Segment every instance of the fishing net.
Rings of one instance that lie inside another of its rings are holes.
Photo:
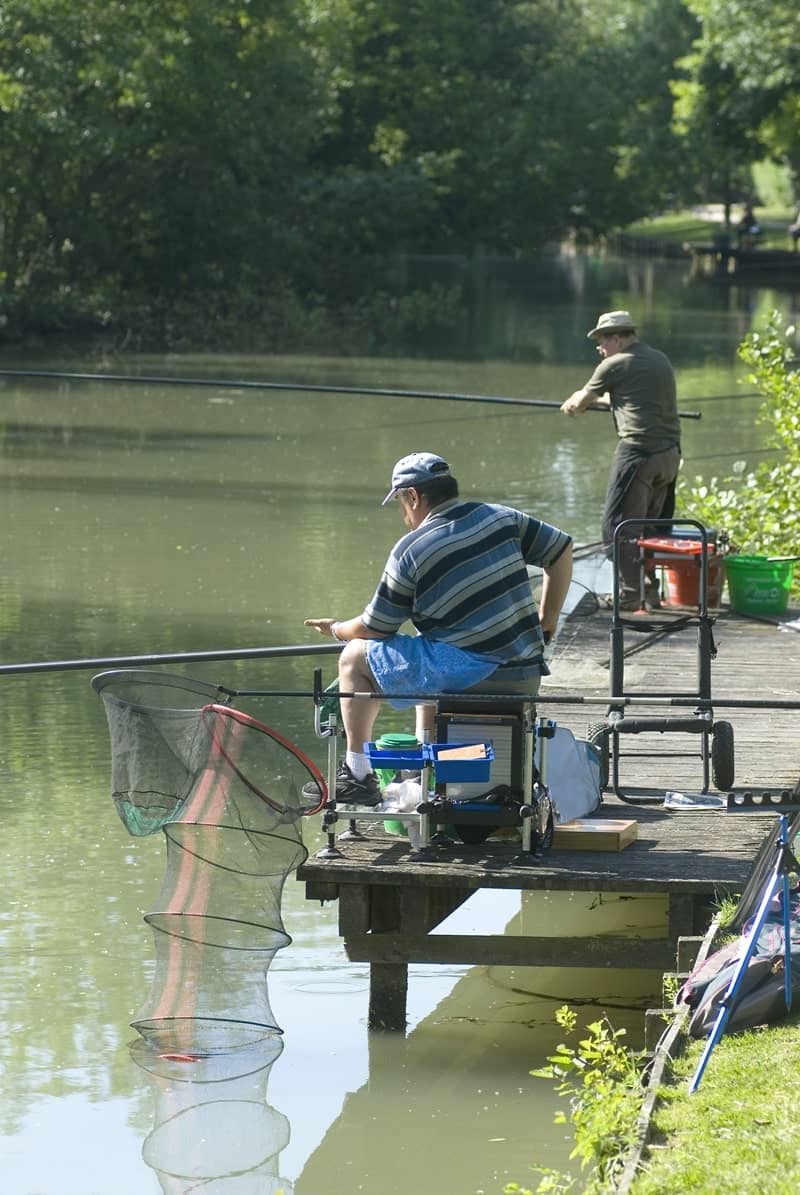
[[[267,972],[276,951],[290,942],[281,918],[281,896],[286,877],[308,855],[302,842],[301,818],[317,811],[326,799],[326,786],[320,771],[298,748],[278,732],[233,707],[206,699],[223,691],[200,682],[148,673],[104,673],[91,682],[104,700],[112,741],[112,791],[123,821],[135,835],[163,829],[167,843],[166,870],[156,909],[145,916],[155,935],[156,969],[148,1002],[132,1025],[161,1054],[198,1056],[251,1047],[267,1035],[280,1032],[268,1001]],[[312,803],[302,792],[310,778],[320,797]]]
[[[207,723],[198,715],[205,704],[226,702],[225,694],[218,686],[186,677],[132,670],[107,672],[93,678],[91,684],[104,703],[111,739],[112,771],[112,794],[119,816],[130,833],[138,837],[155,833],[177,816],[209,754],[210,746]]]

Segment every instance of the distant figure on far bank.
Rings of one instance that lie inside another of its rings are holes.
[[[755,247],[756,239],[761,233],[761,228],[757,221],[752,204],[748,201],[745,205],[741,219],[737,227],[737,241],[740,248],[745,249],[751,249]]]
[[[639,340],[631,314],[625,310],[602,313],[589,335],[602,359],[585,385],[562,403],[561,412],[574,417],[593,405],[609,405],[619,439],[611,465],[602,526],[603,541],[610,546],[616,526],[625,519],[671,518],[674,512],[674,491],[681,458],[675,375],[668,356]],[[620,609],[632,610],[641,609],[638,552],[634,543],[620,543]],[[660,607],[659,586],[653,571],[645,576],[645,607]]]
[[[793,242],[793,249],[796,253],[798,249],[798,242],[800,239],[800,208],[798,208],[793,221],[788,227],[787,231]]]

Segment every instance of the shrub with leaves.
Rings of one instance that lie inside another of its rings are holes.
[[[682,483],[679,489],[679,500],[683,508],[705,524],[727,532],[733,544],[745,553],[773,556],[796,554],[800,541],[800,372],[792,366],[796,353],[796,327],[785,324],[778,312],[772,312],[764,332],[753,332],[739,345],[739,356],[752,369],[748,377],[763,397],[757,422],[772,425],[767,447],[775,449],[775,458],[766,460],[749,471],[745,461],[735,462],[731,476],[706,480],[698,476],[692,484]]]
[[[587,1025],[586,1035],[575,1047],[562,1043],[548,1059],[549,1065],[530,1072],[536,1077],[555,1080],[557,1092],[569,1100],[569,1113],[558,1111],[555,1122],[573,1124],[575,1144],[569,1157],[580,1158],[582,1170],[589,1170],[588,1178],[581,1181],[580,1190],[587,1195],[612,1191],[624,1163],[625,1156],[634,1143],[637,1117],[642,1102],[641,1057],[623,1045],[624,1029],[615,1030],[604,1017]],[[576,1189],[577,1179],[546,1168],[533,1166],[541,1176],[535,1195],[561,1195]],[[577,1015],[566,1004],[556,1012],[556,1021],[569,1035],[577,1028]],[[531,1191],[513,1182],[504,1187],[504,1195],[534,1195]]]

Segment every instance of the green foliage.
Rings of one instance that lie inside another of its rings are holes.
[[[764,206],[781,209],[791,209],[794,199],[793,180],[786,162],[779,163],[769,159],[752,164],[753,192],[758,196]],[[791,216],[785,223],[791,222]]]
[[[136,333],[203,342],[216,323],[235,330],[288,293],[311,311],[353,306],[386,286],[398,253],[538,253],[544,244],[573,233],[587,240],[646,212],[680,173],[669,123],[672,60],[687,49],[691,28],[682,0],[619,0],[612,20],[589,0],[222,0],[83,0],[7,0],[0,8],[0,312],[14,329],[50,332],[85,326]],[[264,345],[281,320],[263,320]]]
[[[570,1156],[580,1158],[581,1169],[590,1171],[579,1188],[588,1195],[600,1195],[613,1189],[627,1151],[633,1145],[637,1115],[642,1099],[640,1056],[627,1049],[622,1042],[626,1030],[614,1030],[604,1017],[587,1025],[586,1034],[575,1047],[561,1043],[548,1059],[549,1065],[531,1072],[536,1077],[555,1080],[557,1092],[569,1101],[569,1113],[556,1113],[556,1123],[573,1124],[575,1145]],[[543,1167],[533,1167],[541,1176],[535,1195],[558,1195],[575,1190],[578,1179]],[[577,1029],[577,1015],[565,1004],[556,1014],[556,1021],[568,1035]],[[513,1183],[504,1186],[504,1195],[534,1195],[527,1189]]]
[[[706,113],[703,118],[708,135],[724,145],[727,141],[726,122],[733,120],[737,138],[744,147],[749,139],[766,153],[754,151],[750,156],[761,157],[767,155],[790,165],[796,184],[800,173],[800,76],[797,57],[797,6],[789,0],[686,0],[687,8],[698,18],[700,31],[692,56],[685,63],[691,82],[699,87],[694,114]],[[714,91],[709,89],[709,69],[726,82],[726,88],[718,93],[719,104],[715,103]]]
[[[706,480],[698,476],[692,484],[681,483],[678,493],[681,505],[702,522],[727,532],[735,546],[748,553],[762,555],[792,555],[800,542],[800,373],[791,365],[795,357],[796,328],[786,325],[778,313],[773,311],[764,332],[753,332],[740,344],[739,355],[751,368],[749,378],[763,397],[758,420],[771,427],[768,445],[776,450],[776,458],[762,462],[749,471],[744,461],[735,462],[731,476]]]

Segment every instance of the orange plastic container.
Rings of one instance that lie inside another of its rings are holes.
[[[669,605],[700,608],[700,591],[702,542],[698,539],[654,538],[637,540],[639,546],[645,549],[652,560],[663,569],[668,591],[661,598]],[[716,545],[707,541],[707,605],[709,609],[719,608],[724,584],[724,557],[716,552]]]

